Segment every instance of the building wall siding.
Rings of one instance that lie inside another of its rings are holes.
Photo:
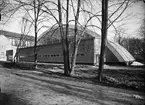
[[[78,63],[92,63],[93,65],[94,61],[94,43],[93,39],[90,39],[86,40],[82,40],[79,46],[77,60]],[[81,55],[82,53],[82,57]]]
[[[11,50],[13,48],[10,43],[8,39],[3,35],[0,35],[0,60],[2,61],[6,61],[7,59],[6,54],[6,50]]]
[[[37,47],[38,57],[38,61],[43,62],[63,62],[63,58],[62,47],[61,43],[53,43],[55,44],[43,45]],[[91,63],[93,64],[94,63],[93,56],[94,58],[93,53],[94,55],[93,48],[94,48],[93,39],[87,39],[89,40],[85,40],[81,41],[80,45],[79,45],[77,57],[76,62],[79,63]],[[32,47],[28,47],[30,48],[24,48],[20,49],[19,58],[22,61],[34,61],[34,48]],[[72,56],[72,51],[73,45],[69,45],[71,46],[70,49],[70,59]]]
[[[111,52],[113,51],[109,51],[111,50],[107,47],[106,48],[106,62],[112,63],[110,62],[114,63],[112,62],[119,62],[115,55]]]
[[[97,65],[99,64],[100,51],[101,45],[101,39],[99,38],[95,38],[94,41],[94,64]]]
[[[7,31],[4,31],[0,30],[0,59],[1,61],[5,61],[7,60],[6,51],[9,50],[14,50],[13,56],[14,58],[14,54],[17,52],[15,52],[18,45],[19,45],[19,48],[27,47],[35,45],[34,44],[34,38],[32,36],[24,35],[23,36],[20,34]],[[21,45],[20,43],[21,40]]]

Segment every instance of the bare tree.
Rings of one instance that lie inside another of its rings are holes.
[[[78,23],[80,11],[81,2],[82,1],[78,0],[77,7],[77,9],[75,17],[75,22],[74,35],[74,42],[73,55],[71,65],[71,73],[73,74],[74,73],[74,69],[75,65],[77,52],[78,48],[79,42],[77,39],[78,31]]]
[[[113,6],[115,4],[112,4],[112,5],[105,8],[105,7],[103,7],[105,5],[103,0],[102,2],[102,30],[101,33],[102,31],[102,35],[101,50],[100,56],[99,69],[98,76],[100,83],[102,80],[103,74],[104,60],[105,48],[107,39],[106,41],[107,31],[107,30],[110,26],[116,27],[114,25],[114,24],[119,18],[120,20],[120,18],[125,11],[125,9],[126,11],[128,7],[132,5],[131,4],[135,1],[125,0],[124,1],[119,3],[119,7],[114,11],[110,14],[107,15],[108,12],[108,8]],[[105,14],[106,14],[105,18],[103,15],[103,10],[103,8],[105,12],[104,13]],[[116,15],[115,18],[112,19],[112,18],[115,14]],[[107,22],[108,20],[108,23],[109,21],[108,26],[107,23],[104,23],[106,21]],[[106,3],[106,6],[107,6],[108,3]],[[106,20],[104,22],[103,21],[103,20]],[[116,12],[120,11],[119,12],[119,13]],[[106,25],[107,25],[107,27],[106,29]]]
[[[102,80],[103,71],[104,59],[105,51],[106,43],[107,33],[107,29],[108,23],[107,25],[108,21],[108,0],[102,0],[102,26],[101,33],[102,31],[101,35],[102,33],[101,42],[101,49],[100,56],[99,67],[98,78],[101,83]]]
[[[116,42],[121,45],[123,45],[123,41],[124,43],[126,32],[125,34],[125,29],[123,28],[118,27],[117,29],[116,27],[116,32],[114,38],[115,42]]]
[[[19,9],[22,5],[19,5],[18,7],[17,3],[16,3],[12,0],[1,0],[0,3],[0,18],[1,20],[0,25],[3,26],[7,24],[9,21],[10,23],[10,21],[13,17],[14,15]]]
[[[19,52],[19,49],[23,47],[23,41],[25,43],[27,39],[26,36],[27,35],[29,34],[31,30],[32,24],[29,24],[28,19],[27,21],[26,17],[23,17],[22,20],[21,32],[21,36],[19,40],[18,40],[16,44],[17,48],[16,46],[16,52],[14,56],[14,63],[18,62],[19,60],[18,56]]]
[[[26,12],[25,13],[26,16],[26,13],[29,18],[26,20],[29,22],[33,25],[34,29],[35,40],[34,45],[34,67],[36,70],[37,66],[37,54],[38,56],[37,51],[37,40],[38,34],[42,28],[46,27],[44,25],[43,27],[43,22],[47,20],[45,16],[43,11],[41,10],[45,1],[43,0],[34,0],[26,1],[18,0],[14,0],[18,3],[20,4],[18,5],[23,5],[20,7],[22,7],[21,9]]]
[[[145,63],[145,18],[141,21],[143,21],[139,31],[139,33],[141,36],[142,37],[141,42],[142,42],[141,45],[141,55],[143,56],[144,60]]]
[[[57,0],[57,2],[53,1],[49,0],[51,1],[47,1],[43,6],[45,7],[41,10],[44,12],[47,14],[48,14],[48,18],[52,17],[55,21],[54,25],[51,27],[58,25],[59,28],[58,29],[60,32],[62,47],[63,54],[64,66],[64,75],[65,75],[69,76],[70,74],[70,69],[69,56],[68,41],[68,37],[69,21],[69,0],[66,1],[66,8],[63,6],[62,1],[63,0]],[[63,18],[66,18],[66,21],[64,22],[63,23]],[[66,26],[65,28],[64,30],[64,26]],[[52,7],[53,4],[53,9]],[[51,3],[51,7],[50,5]]]
[[[68,28],[69,26],[68,21],[68,17],[69,19],[68,15],[69,11],[68,13],[69,9],[69,0],[67,0],[67,5],[66,16],[67,14],[66,19],[66,35],[64,35],[63,25],[62,20],[62,11],[61,6],[62,8],[60,0],[58,0],[58,8],[59,20],[59,24],[60,32],[62,40],[63,53],[64,63],[64,74],[68,76],[69,74],[70,69],[69,58],[68,42],[68,37],[67,39],[68,33]]]
[[[84,35],[86,28],[91,27],[95,27],[99,29],[101,29],[97,23],[97,25],[93,24],[87,24],[92,20],[94,19],[92,18],[96,18],[102,25],[102,28],[104,28],[103,24],[104,25],[105,24],[103,20],[104,18],[102,13],[102,22],[100,18],[101,17],[100,12],[101,14],[101,10],[96,12],[97,13],[93,13],[93,11],[90,11],[94,9],[88,10],[81,8],[81,10],[73,13],[76,14],[74,13],[79,14],[81,13],[79,12],[82,12],[87,13],[89,18],[85,20],[87,21],[86,22],[85,25],[82,25],[80,26],[84,26],[82,28],[81,34],[79,31],[78,33],[78,25],[81,25],[80,24],[76,17],[74,20],[75,22],[75,32],[74,36],[78,35],[83,36],[84,36]],[[116,2],[106,8],[107,9],[104,13],[108,12],[108,8],[111,8],[117,5],[118,5],[118,8],[114,11],[110,13],[106,21],[109,21],[106,23],[110,23],[108,24],[107,25],[106,31],[110,26],[111,27],[112,25],[115,29],[116,28],[114,25],[114,24],[122,15],[127,8],[129,4],[129,1],[131,0],[123,0],[125,1],[117,2]],[[101,49],[102,49],[100,54],[101,54],[102,57],[100,57],[100,63],[98,64],[100,64],[99,68],[100,66],[99,70],[101,69],[103,69],[103,66],[100,65],[104,65],[104,56],[106,43],[107,39],[106,40],[107,35],[105,35],[104,37],[104,31],[105,33],[106,34],[108,33],[106,32],[105,31],[105,29],[102,29],[102,37]],[[78,37],[76,38],[75,36],[74,41],[74,47],[72,60],[71,69],[73,71],[75,66],[77,51],[80,41],[82,38],[83,37],[78,38]],[[89,1],[91,5],[91,8],[93,8],[93,6],[92,1]],[[102,73],[102,71],[103,70],[99,71],[99,75],[103,74]],[[73,8],[73,4],[72,6],[72,7],[75,12],[74,6]],[[104,4],[102,2],[102,8]],[[100,79],[103,76],[99,76]],[[75,17],[78,15],[74,15]],[[123,20],[122,18],[120,21]],[[115,14],[115,18],[114,16]],[[76,24],[77,22],[77,26]],[[87,3],[88,5],[88,2]],[[100,80],[101,82],[101,79]]]
[[[107,38],[107,29],[112,26],[115,28],[114,23],[115,22],[119,19],[127,8],[129,4],[129,1],[131,0],[123,0],[125,1],[118,3],[117,1],[117,6],[118,5],[120,6],[113,12],[111,12],[111,15],[110,13],[108,18],[108,8],[109,8],[116,5],[116,4],[114,4],[108,7],[108,1],[102,1],[102,22],[100,19],[101,14],[100,16],[101,11],[96,11],[98,12],[94,13],[91,11],[89,11],[84,9],[80,10],[89,14],[89,18],[90,19],[86,20],[86,24],[84,25],[82,29],[82,33],[81,34],[77,32],[78,28],[78,23],[80,26],[80,24],[77,19],[76,17],[74,20],[77,24],[77,26],[75,23],[75,34],[73,35],[78,35],[78,34],[82,36],[84,36],[85,31],[87,27],[92,26],[90,27],[95,27],[99,29],[101,29],[102,34],[101,41],[102,39],[101,44],[101,50],[100,54],[99,71],[98,76],[100,83],[102,80],[103,70],[104,64],[104,60],[105,50]],[[74,42],[75,43],[74,46],[75,46],[74,49],[75,49],[73,53],[73,59],[71,63],[72,63],[71,68],[72,72],[74,69],[76,59],[77,49],[79,45],[81,38],[79,39],[73,38],[75,39]],[[87,24],[94,18],[96,18],[102,25],[102,29],[97,25],[92,24],[94,25]],[[117,15],[115,14],[119,11],[118,15],[114,18],[112,20],[113,15]],[[79,12],[77,10],[76,14]],[[125,7],[123,8],[122,8],[121,7]],[[120,10],[120,8],[122,9]],[[75,10],[74,8],[73,10]],[[78,15],[74,15],[76,16]],[[108,23],[109,21],[109,25]]]
[[[8,4],[7,3],[8,0],[1,0],[0,3],[0,22],[1,20],[1,19],[4,14],[5,13],[3,13],[5,8],[6,8]]]
[[[74,36],[72,42],[69,44],[73,44],[73,48],[71,60],[71,75],[73,75],[76,62],[76,58],[77,56],[78,50],[81,40],[85,37],[87,28],[92,27],[99,28],[100,30],[100,27],[99,26],[90,24],[91,20],[95,18],[99,20],[99,21],[101,20],[97,17],[101,16],[97,13],[93,13],[91,10],[91,8],[90,11],[86,10],[85,7],[88,9],[89,9],[89,7],[87,7],[88,4],[92,5],[92,3],[91,2],[78,0],[77,2],[74,2],[71,0],[71,5],[73,12],[74,16],[74,20],[70,20],[70,21],[74,21]],[[81,14],[85,14],[85,15],[84,19],[85,18],[83,23],[80,23],[82,16],[79,15]],[[77,5],[75,8],[76,3]],[[92,6],[91,7],[92,9]]]
[[[70,62],[69,57],[69,45],[68,41],[69,27],[69,0],[67,0],[66,11],[66,28],[65,32],[66,30],[65,36],[66,50],[67,53],[66,54],[67,59],[66,60],[66,64],[67,62],[66,66],[67,66],[65,70],[67,72],[64,74],[70,75],[70,64],[69,60]]]
[[[50,20],[55,20],[56,22],[57,23],[53,25],[56,26],[54,25],[58,24],[61,35],[62,45],[64,57],[64,74],[67,75],[69,74],[70,67],[69,63],[69,59],[68,42],[67,36],[68,32],[67,34],[68,31],[66,31],[66,35],[65,35],[63,27],[62,16],[62,8],[66,13],[64,14],[68,15],[66,17],[66,23],[68,23],[68,16],[69,18],[68,13],[70,13],[66,11],[69,11],[69,0],[67,1],[67,5],[66,5],[67,10],[64,10],[64,9],[63,5],[62,5],[60,0],[56,3],[55,1],[41,0],[21,1],[23,0],[14,0],[17,2],[21,5],[22,5],[23,8],[26,12],[30,18],[29,21],[30,22],[32,23],[34,27],[35,39],[34,52],[34,56],[35,68],[37,68],[37,41],[38,31],[44,27],[46,26],[41,25],[43,26],[39,28],[38,25],[43,21],[49,20],[50,23],[49,17],[50,18],[54,18]],[[68,28],[69,24],[66,25],[66,30],[68,30]],[[54,9],[51,8],[53,8],[52,5],[54,5]],[[42,17],[42,16],[44,16],[43,20]],[[34,15],[31,14],[33,13]]]
[[[142,21],[142,23],[140,27],[139,32],[140,36],[145,39],[145,17]]]
[[[101,16],[101,10],[97,11],[96,10],[98,9],[94,9],[93,5],[91,2],[93,1],[84,1],[87,2],[86,5],[84,5],[82,1],[78,0],[77,2],[71,0],[71,4],[69,3],[70,1],[68,0],[63,4],[62,0],[52,1],[53,0],[46,1],[48,0],[42,0],[43,2],[39,5],[40,0],[37,0],[37,4],[35,1],[32,1],[30,4],[21,2],[21,4],[25,4],[25,6],[30,6],[34,8],[32,9],[28,9],[24,8],[28,11],[29,10],[33,10],[34,14],[36,13],[33,18],[32,21],[34,22],[35,30],[35,36],[37,36],[37,31],[36,33],[37,27],[37,22],[35,21],[39,20],[38,18],[40,11],[45,12],[43,13],[47,14],[47,18],[54,18],[51,20],[55,21],[54,26],[58,25],[60,30],[62,45],[63,52],[64,66],[64,74],[69,75],[70,75],[71,72],[73,73],[75,65],[77,52],[79,44],[81,40],[84,35],[85,31],[88,27],[95,27],[99,29],[102,29],[97,25],[99,24],[92,24],[92,26],[89,22],[93,19],[96,18],[103,26],[103,19],[102,22],[100,18]],[[108,6],[107,10],[108,12],[108,8],[119,6],[117,7],[116,10],[109,12],[107,20],[108,20],[108,22],[107,29],[112,26],[115,28],[114,22],[116,22],[122,15],[129,5],[129,1],[131,0],[124,0],[120,2],[119,1],[114,3],[113,4]],[[74,22],[74,37],[73,56],[71,60],[71,67],[70,66],[68,43],[69,25],[72,22]],[[80,13],[87,13],[89,18],[85,20],[87,21],[86,22],[83,26],[79,21],[79,17]],[[74,17],[72,20],[72,15],[70,20],[69,16],[69,8],[70,6],[73,11]],[[88,2],[91,4],[91,10],[84,9],[81,7],[85,6],[84,7],[87,6]],[[78,26],[82,27],[81,30],[78,30]],[[102,57],[100,57],[100,62],[105,62],[101,60],[102,58]],[[103,37],[104,31],[102,31],[102,39],[104,36]],[[64,23],[66,24],[65,31],[64,28]],[[36,58],[37,59],[37,53],[35,53],[35,56]],[[64,16],[66,19],[66,21],[64,22]],[[101,44],[106,43],[106,39],[103,43]],[[35,44],[35,46],[37,46],[37,41]],[[104,53],[104,50],[100,52],[103,53]],[[103,55],[103,59],[104,59],[104,54],[100,54]],[[75,7],[77,4],[77,10]],[[66,5],[66,8],[63,6]],[[31,5],[34,4],[35,4],[36,3],[36,5]],[[19,1],[20,3],[20,0],[16,0]],[[37,61],[36,59],[36,63],[37,63]],[[102,45],[103,46],[106,44]],[[75,6],[74,4],[75,2]],[[94,12],[95,10],[95,14]],[[36,41],[36,39],[34,40]],[[71,71],[69,70],[71,69]],[[101,66],[100,67],[101,69]]]

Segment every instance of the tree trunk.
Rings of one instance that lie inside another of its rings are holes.
[[[62,23],[62,18],[61,5],[60,0],[58,0],[58,8],[59,20],[59,24],[60,32],[62,40],[63,55],[64,65],[64,75],[69,76],[70,75],[69,71],[70,69],[69,58],[68,45],[68,41],[67,37],[68,33],[68,25],[67,23],[66,30],[66,35],[64,36],[63,24]],[[69,7],[68,2],[70,1],[67,1],[67,4]],[[67,14],[68,16],[68,13]]]
[[[77,7],[77,12],[75,18],[75,24],[74,37],[74,41],[73,54],[71,64],[71,74],[74,74],[74,70],[75,66],[77,53],[79,42],[80,42],[78,38],[77,40],[78,30],[78,25],[77,27],[78,23],[79,15],[80,12],[81,0],[78,0]]]
[[[37,20],[38,16],[37,18],[36,8],[37,10],[35,0],[34,1],[34,19],[35,19],[34,23],[34,27],[35,31],[34,29],[35,33],[35,41],[34,44],[35,42],[34,47],[34,68],[37,69]]]
[[[99,65],[98,78],[100,83],[102,80],[104,66],[104,62],[105,50],[106,45],[107,33],[107,27],[108,23],[107,25],[108,21],[108,0],[102,0],[102,27],[101,34],[102,32],[101,43],[101,49],[100,58]]]
[[[74,45],[74,51],[72,56],[71,67],[71,75],[75,74],[74,73],[74,70],[76,62],[77,53],[79,45],[79,43],[77,43],[75,47]]]
[[[67,0],[67,4],[66,15],[66,32],[65,37],[66,51],[66,60],[67,72],[66,70],[68,76],[69,74],[70,76],[70,68],[69,55],[69,46],[68,41],[69,27],[69,0]]]
[[[37,24],[35,22],[35,38],[34,51],[34,68],[37,69]]]
[[[63,51],[64,59],[64,75],[66,76],[70,76],[69,67],[67,54],[67,50],[65,50]]]
[[[63,43],[63,52],[64,66],[64,74],[65,76],[69,76],[70,75],[69,70],[70,68],[68,63],[69,63],[68,59],[69,61],[68,57],[70,57],[66,54],[68,54],[67,49],[66,43],[65,42],[61,42]]]

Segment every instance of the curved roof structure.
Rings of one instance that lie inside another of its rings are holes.
[[[60,39],[62,37],[58,34],[60,34],[59,29],[59,27],[57,26],[55,26],[50,28],[44,32],[38,37],[38,41],[42,38],[46,36],[47,34],[47,37],[52,37],[58,39]],[[86,28],[85,31],[85,33],[83,37],[87,38],[90,37],[88,38],[100,37],[100,35],[95,32],[92,31]],[[74,25],[69,25],[69,30],[70,28],[69,35],[70,36],[72,36],[73,33],[72,33],[71,29],[74,30]],[[80,31],[83,30],[83,27],[78,26],[78,30]],[[65,24],[64,26],[64,32],[65,30]]]
[[[135,60],[133,56],[123,47],[117,43],[116,43],[112,41],[108,41],[107,46],[109,50],[110,48],[110,52],[111,50],[112,52],[120,62],[133,62]]]
[[[123,47],[117,43],[116,43],[112,41],[108,41],[107,44],[108,49],[113,53],[120,63],[121,62],[133,62],[135,60],[133,56]],[[46,31],[41,35],[40,36],[38,39],[39,42],[40,39],[44,39],[45,41],[46,37],[46,35],[48,39],[52,34],[49,33],[53,33],[53,37],[57,39],[60,39],[61,38],[60,35],[58,26],[54,26],[56,27],[51,28]],[[85,32],[83,39],[85,38],[85,39],[89,38],[87,39],[92,38],[101,38],[101,35],[97,34],[97,33],[92,31],[88,29],[86,29]],[[69,29],[72,30],[70,29],[74,30],[74,25],[69,25]],[[78,30],[80,31],[84,28],[83,27],[78,26]],[[69,33],[69,37],[73,36],[73,34],[75,33],[71,32]],[[65,28],[65,25],[64,26]]]

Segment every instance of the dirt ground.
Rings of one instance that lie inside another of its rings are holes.
[[[5,97],[6,97],[6,101],[7,105],[144,105],[145,103],[145,93],[137,91],[124,89],[109,87],[111,86],[104,86],[102,85],[97,83],[87,82],[80,80],[80,81],[76,78],[71,78],[60,75],[62,74],[52,73],[51,75],[50,71],[48,75],[44,75],[44,73],[45,69],[40,69],[42,70],[37,71],[14,69],[0,67],[0,84],[1,90]],[[48,70],[51,71],[55,72],[56,70],[62,72],[60,68],[56,67],[52,67],[52,68]],[[47,73],[46,71],[45,74]]]

